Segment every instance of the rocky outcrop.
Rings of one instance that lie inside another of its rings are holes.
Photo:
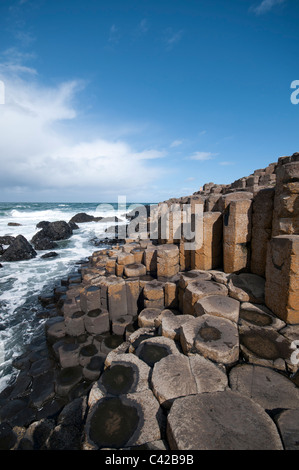
[[[26,238],[19,234],[12,242],[8,248],[4,252],[1,257],[1,261],[17,261],[28,260],[33,258],[37,256],[37,253],[26,239]]]
[[[70,219],[69,223],[73,223],[77,224],[79,223],[94,222],[101,221],[102,219],[102,217],[95,217],[85,213],[78,213]]]
[[[68,223],[64,221],[57,221],[55,222],[43,222],[42,224],[43,228],[38,232],[34,235],[31,241],[35,248],[35,249],[40,250],[55,249],[58,245],[54,242],[61,240],[69,239],[72,235],[72,229]]]

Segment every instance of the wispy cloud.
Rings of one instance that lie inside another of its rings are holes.
[[[114,23],[110,28],[109,33],[108,42],[112,44],[116,44],[118,43],[120,38],[120,34],[118,29]]]
[[[218,155],[217,153],[205,152],[195,152],[194,154],[190,155],[187,159],[200,161],[204,161],[213,159],[213,157]]]
[[[175,140],[170,144],[170,148],[174,148],[179,146],[182,145],[183,141],[181,140]]]
[[[164,40],[166,47],[167,50],[171,50],[174,46],[180,42],[183,36],[184,31],[183,30],[175,31],[174,32],[172,28],[167,28],[164,32]]]
[[[286,3],[287,0],[263,0],[260,4],[256,6],[252,6],[251,9],[256,15],[261,15],[266,13],[273,9],[276,6],[281,4]]]
[[[148,32],[149,28],[148,22],[147,19],[142,19],[139,24],[137,30],[139,33],[144,34]]]

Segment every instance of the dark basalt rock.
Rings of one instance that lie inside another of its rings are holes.
[[[15,261],[28,260],[33,258],[37,256],[37,253],[26,239],[26,238],[19,234],[12,242],[8,248],[6,249],[1,258],[2,261]]]
[[[100,379],[99,383],[103,385],[109,395],[119,395],[126,394],[132,391],[132,387],[135,381],[135,372],[132,366],[130,365],[116,364],[105,370]]]
[[[75,222],[71,221],[68,223],[70,227],[72,230],[76,230],[80,228],[79,227]]]
[[[126,444],[133,435],[137,428],[140,420],[138,410],[133,404],[127,403],[126,404],[119,398],[109,398],[111,397],[99,400],[90,419],[88,429],[89,438],[99,449],[108,447],[109,448],[120,448],[126,445]]]
[[[12,236],[6,235],[5,236],[1,236],[0,239],[0,244],[3,245],[11,245],[16,238]]]
[[[55,221],[57,222],[46,223],[42,224],[45,226],[40,231],[35,234],[31,241],[36,249],[54,249],[57,245],[50,244],[50,242],[68,239],[72,236],[72,230],[70,226],[67,222],[63,221]]]
[[[3,423],[1,424],[0,425],[0,450],[10,450],[15,444],[17,440],[17,437],[12,428],[8,423]]]
[[[11,226],[22,226],[22,224],[13,222],[10,222],[6,225]]]
[[[48,253],[47,253],[41,256],[41,258],[45,259],[49,258],[53,258],[59,256],[56,252],[50,252]]]
[[[155,363],[159,361],[163,358],[169,355],[170,353],[167,348],[161,345],[155,344],[148,344],[144,343],[146,344],[141,344],[141,350],[139,353],[139,358],[145,362],[145,363],[151,367],[152,367],[156,364]]]
[[[78,213],[70,219],[69,223],[76,223],[74,224],[81,223],[91,222],[95,221],[96,222],[101,220],[103,218],[101,217],[95,217],[85,213]]]

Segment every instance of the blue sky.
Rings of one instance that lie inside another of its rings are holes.
[[[5,85],[5,104],[0,104],[0,201],[20,201],[115,202],[119,194],[126,196],[128,201],[153,202],[191,194],[207,182],[229,183],[298,150],[299,122],[299,107],[291,103],[291,83],[299,78],[298,43],[299,1],[295,0],[142,0],[0,0],[0,79]]]

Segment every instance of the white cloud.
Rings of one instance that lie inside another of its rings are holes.
[[[119,31],[115,24],[114,24],[110,27],[109,34],[108,42],[113,44],[117,44],[119,42],[120,36]]]
[[[172,28],[167,28],[164,33],[165,34],[165,38],[164,38],[166,45],[166,49],[170,50],[170,49],[174,48],[172,47],[181,41],[184,31],[182,30],[177,31],[173,31]]]
[[[286,2],[286,0],[263,0],[259,5],[251,8],[257,15],[261,15],[268,12],[269,11],[274,7],[277,5],[278,5],[282,4]]]
[[[174,141],[170,144],[171,149],[172,148],[174,148],[179,146],[182,145],[183,141],[181,140],[176,140]]]
[[[188,157],[187,158],[187,159],[200,161],[204,161],[213,159],[214,156],[219,155],[214,153],[208,152],[195,152],[195,153]]]
[[[81,81],[69,81],[53,87],[44,86],[38,80],[37,74],[33,81],[31,72],[17,76],[17,67],[12,74],[0,66],[0,79],[5,83],[5,105],[0,105],[0,127],[1,131],[0,148],[0,186],[2,191],[19,192],[29,190],[39,192],[49,190],[63,195],[72,190],[81,193],[83,201],[85,190],[92,191],[101,198],[105,194],[113,195],[124,194],[138,198],[138,194],[151,193],[150,188],[153,182],[163,175],[163,169],[147,162],[165,157],[166,152],[152,148],[138,150],[124,140],[101,137],[98,133],[88,140],[80,138],[80,127],[76,122],[78,111],[74,105],[74,100],[83,85]],[[65,133],[65,124],[68,120],[74,124],[75,131],[70,135]]]

